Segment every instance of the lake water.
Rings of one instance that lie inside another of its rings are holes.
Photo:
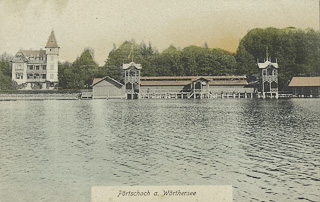
[[[232,185],[234,201],[320,201],[320,99],[287,99],[279,100],[233,99],[189,100],[101,100],[4,101],[0,103],[0,202],[42,201],[89,202],[91,186],[123,185]]]

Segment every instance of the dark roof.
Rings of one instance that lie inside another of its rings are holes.
[[[46,48],[59,48],[57,44],[56,37],[55,39],[54,31],[52,31],[47,42]]]
[[[293,77],[289,85],[290,87],[301,86],[320,86],[320,76],[316,77]]]

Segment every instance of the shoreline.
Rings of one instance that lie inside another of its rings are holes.
[[[76,100],[80,99],[81,93],[38,93],[31,94],[31,93],[26,94],[20,93],[5,93],[7,94],[2,93],[1,95],[0,93],[0,101],[7,101],[26,100]]]
[[[7,101],[28,100],[93,100],[95,99],[82,97],[82,93],[65,93],[67,92],[61,93],[56,92],[54,93],[45,93],[41,92],[33,93],[24,93],[18,92],[20,93],[0,93],[0,101]],[[280,94],[279,98],[277,99],[282,99],[303,98],[320,98],[318,97],[295,96],[291,94],[289,94],[284,96]],[[264,99],[262,98],[256,98],[258,97],[250,98],[245,98],[221,97],[218,97],[214,98],[205,98],[208,99]],[[160,98],[148,98],[154,100],[158,100],[162,98]],[[102,98],[105,99],[117,99],[115,98],[110,97],[108,98]],[[169,99],[176,99],[174,98],[166,98]],[[267,99],[273,99],[271,98],[264,98]]]

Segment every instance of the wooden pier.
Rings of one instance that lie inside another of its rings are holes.
[[[159,91],[149,92],[140,91],[139,95],[139,99],[209,99],[216,98],[229,99],[250,98],[254,98],[254,93],[246,93],[248,92],[240,93],[227,93],[221,92],[219,93],[194,91],[184,92],[178,92],[167,90],[157,90]]]

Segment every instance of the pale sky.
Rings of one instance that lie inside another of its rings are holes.
[[[160,52],[171,45],[182,48],[191,45],[202,46],[206,41],[210,48],[220,48],[235,52],[240,40],[250,29],[270,27],[284,28],[291,26],[304,29],[309,28],[319,30],[319,0],[314,0],[130,0],[9,0],[0,0],[0,55],[4,52],[15,54],[19,49],[34,50],[44,48],[53,28],[60,50],[59,59],[73,62],[87,46],[95,50],[95,60],[102,66],[112,48],[114,43],[118,46],[126,40],[134,39],[138,43],[150,41]]]

